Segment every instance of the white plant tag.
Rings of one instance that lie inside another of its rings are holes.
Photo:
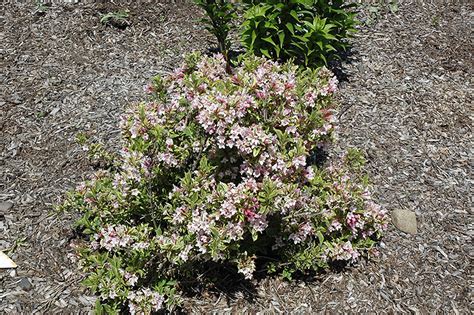
[[[0,252],[0,269],[3,269],[16,268],[17,266],[13,260],[12,260],[5,254],[1,251]]]

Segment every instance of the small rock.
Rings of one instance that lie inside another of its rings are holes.
[[[11,96],[11,100],[10,102],[14,104],[21,104],[23,102],[23,98],[17,94],[15,94]]]
[[[412,234],[416,234],[417,232],[417,221],[415,212],[409,211],[410,210],[397,209],[392,212],[392,222],[396,228],[397,227],[400,230],[406,233]]]
[[[58,299],[60,300],[57,300],[54,304],[57,306],[61,308],[65,308],[67,305],[67,303],[62,299]]]
[[[56,114],[60,111],[60,107],[57,107],[53,109],[50,113],[50,115],[54,116]]]
[[[22,277],[19,283],[20,288],[26,291],[32,290],[33,286],[30,281],[26,278],[24,277],[23,279]]]
[[[21,203],[25,205],[29,204],[34,201],[33,197],[31,195],[27,194],[25,194],[21,199]]]
[[[0,213],[5,213],[10,210],[13,206],[13,203],[8,201],[4,201],[0,202]]]

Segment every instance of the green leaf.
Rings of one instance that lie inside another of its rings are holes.
[[[112,306],[105,304],[104,303],[104,307],[105,313],[106,313],[110,315],[114,315],[119,313],[118,312],[115,308],[112,308]]]
[[[282,273],[282,277],[287,280],[291,281],[292,279],[292,271],[286,268],[285,268]]]
[[[97,299],[95,305],[95,307],[94,314],[99,315],[103,315],[105,310],[104,309],[101,303],[100,299]]]
[[[295,10],[291,10],[290,13],[290,14],[294,19],[298,21],[299,20],[297,12]]]
[[[304,36],[300,36],[296,35],[294,37],[305,43],[309,42],[310,40],[310,39]]]
[[[284,32],[280,32],[278,35],[280,43],[280,48],[283,48],[285,36],[285,33]]]
[[[206,157],[207,156],[203,156],[200,161],[199,164],[199,169],[206,172],[209,171],[210,167],[208,163],[208,161]]]
[[[302,45],[302,44],[297,42],[293,42],[292,45],[293,45],[300,49],[300,53],[303,52],[305,52],[307,49],[307,47]]]
[[[318,238],[320,246],[322,243],[323,245],[324,239],[324,237],[322,233],[320,232],[322,231],[317,231],[316,234]]]
[[[326,27],[325,25],[324,30],[328,32],[337,26],[333,24],[326,24]]]
[[[255,41],[257,37],[257,35],[254,29],[252,32],[251,39],[250,50],[252,50],[254,46]]]
[[[265,56],[268,58],[271,58],[271,56],[268,50],[269,49],[260,49],[260,52]]]
[[[329,40],[336,40],[337,38],[331,34],[327,33],[328,34],[324,34],[324,37]]]
[[[324,64],[328,65],[327,64],[327,60],[325,56],[323,55],[325,54],[320,54],[320,56],[319,56],[322,61],[323,59]]]
[[[331,51],[336,51],[336,50],[333,46],[329,44],[325,44],[324,46],[328,52]]]
[[[310,21],[304,21],[304,25],[305,25],[310,29],[315,30],[319,30],[320,28],[318,24],[309,22]]]
[[[254,147],[253,150],[253,156],[256,157],[260,154],[261,150],[261,148],[259,147]]]
[[[398,5],[396,1],[397,0],[395,0],[391,2],[390,5],[390,10],[392,14],[397,13],[398,11]]]
[[[267,31],[270,29],[272,29],[276,31],[280,31],[279,30],[278,26],[269,21],[266,21],[264,25],[265,27],[266,29],[267,27]]]
[[[271,43],[274,47],[278,47],[276,43],[275,45],[275,43],[271,37],[266,37],[261,39],[269,43]]]
[[[251,232],[252,239],[254,242],[257,241],[258,237],[258,232],[252,229]]]

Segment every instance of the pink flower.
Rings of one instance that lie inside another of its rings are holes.
[[[134,122],[130,128],[130,130],[131,138],[133,139],[137,138],[140,133],[140,125],[139,127],[138,123]]]
[[[337,89],[337,87],[338,81],[336,77],[332,77],[329,81],[327,86],[323,87],[321,90],[320,94],[323,96],[334,93]]]
[[[164,163],[165,165],[170,166],[172,167],[177,165],[178,163],[177,159],[176,159],[172,153],[166,152],[162,152],[157,155],[158,160]]]
[[[229,222],[227,225],[226,229],[227,235],[231,240],[237,240],[241,239],[244,233],[243,225],[242,222],[239,222],[235,223]]]
[[[313,229],[310,223],[305,223],[301,225],[300,224],[298,231],[289,235],[289,239],[294,241],[293,242],[296,244],[300,243],[306,240],[309,235],[313,233]]]
[[[291,80],[285,83],[285,85],[284,85],[286,90],[290,90],[294,88],[295,87],[295,83],[294,79]]]
[[[332,77],[329,82],[328,87],[328,92],[331,93],[335,93],[333,92],[337,91],[337,87],[338,81],[336,77]]]
[[[188,256],[191,250],[192,250],[192,246],[191,245],[187,245],[180,253],[178,256],[183,262],[184,262],[188,261],[189,257],[190,256]]]
[[[343,244],[338,244],[332,249],[331,254],[331,258],[337,260],[343,260],[355,262],[360,255],[360,254],[357,250],[353,249],[352,244],[348,241]]]
[[[128,285],[133,286],[137,283],[138,279],[138,276],[134,274],[127,272],[125,272],[124,276],[126,281]]]
[[[315,175],[314,172],[313,167],[310,167],[306,168],[306,170],[305,175],[306,179],[310,181],[314,179]]]
[[[245,209],[244,212],[245,217],[249,220],[253,219],[256,215],[256,213],[249,209]]]
[[[349,227],[352,231],[353,233],[357,233],[357,231],[361,231],[364,228],[365,222],[364,222],[359,214],[355,214],[352,212],[347,213],[346,222]]]
[[[129,306],[129,310],[131,314],[137,314],[137,313],[141,314],[150,313],[150,306],[152,311],[158,311],[162,309],[164,305],[165,299],[163,295],[157,292],[153,291],[148,288],[143,288],[137,291],[130,291],[127,297],[129,301],[128,306]]]
[[[268,223],[265,216],[263,215],[257,214],[248,210],[245,214],[250,224],[254,230],[258,232],[262,232],[267,228],[268,224]]]
[[[148,84],[143,87],[145,93],[150,94],[152,94],[154,92],[154,88],[152,84]]]
[[[304,156],[299,156],[293,159],[293,164],[296,168],[305,167],[306,165],[306,157]]]
[[[115,290],[113,289],[112,288],[109,292],[108,297],[109,299],[113,299],[118,296]]]
[[[220,213],[223,217],[230,218],[237,213],[237,209],[235,205],[235,204],[230,201],[226,201],[222,204],[221,208]]]
[[[176,224],[184,222],[185,218],[185,213],[188,211],[186,207],[185,206],[181,206],[177,208],[176,207],[175,213],[174,213],[172,221]]]
[[[337,220],[333,220],[330,226],[329,225],[329,230],[330,232],[342,230],[342,224]]]
[[[135,303],[131,302],[129,302],[128,305],[130,314],[133,315],[135,315],[137,312],[138,307]]]
[[[246,258],[241,260],[238,262],[238,272],[244,275],[245,279],[252,279],[253,277],[253,272],[254,274],[256,268],[255,261],[254,259],[250,258]]]
[[[296,126],[290,126],[286,128],[285,132],[289,134],[297,134],[297,130]]]
[[[256,95],[258,99],[263,100],[265,100],[267,98],[267,94],[263,91],[259,90],[257,92],[256,90]]]

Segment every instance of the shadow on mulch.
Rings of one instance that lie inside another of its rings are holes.
[[[215,295],[224,294],[225,297],[230,300],[238,298],[237,295],[239,295],[249,302],[255,302],[257,297],[257,287],[260,282],[272,278],[281,278],[282,281],[286,281],[278,272],[274,273],[269,273],[266,267],[269,262],[273,261],[278,257],[268,256],[259,256],[256,261],[256,269],[251,280],[245,279],[244,275],[238,272],[236,266],[230,263],[215,262],[211,261],[189,265],[187,271],[178,276],[178,283],[179,289],[185,297],[198,298],[204,295]],[[309,284],[316,283],[320,280],[321,276],[328,273],[335,274],[343,273],[349,269],[351,265],[346,261],[331,261],[327,269],[320,269],[315,271],[301,272],[297,272],[293,273],[291,279]],[[368,258],[365,256],[366,262]]]
[[[261,283],[267,280],[276,278],[284,282],[303,283],[307,285],[314,285],[322,282],[325,274],[339,274],[348,270],[349,266],[347,262],[341,261],[333,262],[327,270],[320,270],[303,273],[299,272],[294,273],[291,280],[287,280],[277,274],[269,274],[262,268],[262,261],[257,261],[257,269],[252,280],[245,279],[243,275],[238,273],[236,267],[229,264],[225,265],[213,262],[209,262],[194,266],[187,278],[179,280],[179,289],[182,293],[184,297],[194,299],[208,299],[209,297],[217,303],[223,297],[229,305],[231,301],[243,298],[247,303],[254,304],[258,303],[258,288]],[[186,309],[184,306],[177,309],[175,313],[182,314],[186,314]]]
[[[339,59],[332,60],[328,63],[328,67],[334,74],[337,78],[339,82],[345,82],[349,81],[349,75],[345,69],[353,63],[356,59],[357,52],[355,52],[353,48],[349,47],[346,51],[342,51],[338,53]]]
[[[192,270],[188,276],[179,281],[180,289],[184,297],[197,298],[204,295],[218,296],[223,294],[228,301],[236,299],[238,295],[242,296],[248,303],[255,303],[257,294],[256,283],[259,279],[264,279],[263,274],[254,281],[246,280],[243,275],[238,273],[237,269],[229,264],[225,264],[213,262],[208,262],[198,265],[194,265]]]

